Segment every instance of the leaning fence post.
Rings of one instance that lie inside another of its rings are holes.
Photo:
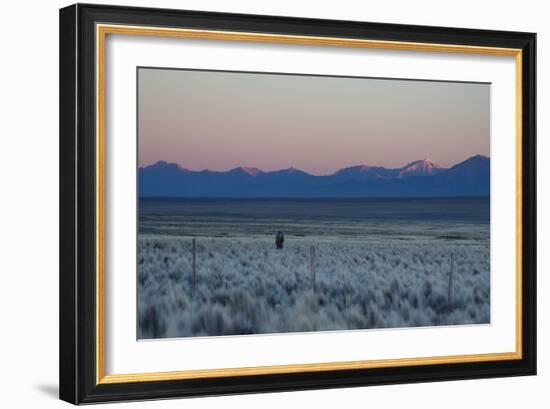
[[[192,272],[193,270],[192,284],[193,288],[195,288],[196,282],[196,238],[193,238],[192,241]]]
[[[315,246],[311,244],[310,251],[310,261],[311,281],[311,285],[313,290],[315,291],[316,283],[315,259]]]
[[[454,260],[454,253],[451,253],[451,266],[449,275],[448,292],[448,306],[451,307],[452,303],[452,290],[453,280]]]

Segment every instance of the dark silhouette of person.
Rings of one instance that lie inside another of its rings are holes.
[[[279,231],[276,236],[275,241],[277,250],[278,249],[282,249],[284,244],[284,235]]]

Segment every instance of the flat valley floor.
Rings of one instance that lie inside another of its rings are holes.
[[[490,198],[446,199],[330,199],[326,200],[236,199],[141,199],[139,205],[138,268],[137,287],[138,339],[173,337],[208,336],[473,324],[490,323]],[[279,230],[285,235],[284,249],[276,249],[275,236]],[[193,280],[193,241],[195,241],[195,276]]]

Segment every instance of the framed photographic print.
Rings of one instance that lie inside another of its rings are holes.
[[[115,401],[524,375],[536,374],[535,34],[527,33],[75,4],[60,11],[60,398],[74,404]]]

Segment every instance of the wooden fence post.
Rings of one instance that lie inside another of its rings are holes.
[[[193,273],[192,282],[193,289],[195,288],[196,284],[196,238],[193,238],[192,241],[192,269]]]
[[[310,261],[311,281],[311,285],[313,290],[315,291],[316,287],[316,281],[315,260],[315,246],[311,244],[310,251]]]
[[[448,292],[448,306],[451,307],[452,305],[452,292],[453,280],[454,260],[454,253],[451,253],[451,267],[449,275]]]

